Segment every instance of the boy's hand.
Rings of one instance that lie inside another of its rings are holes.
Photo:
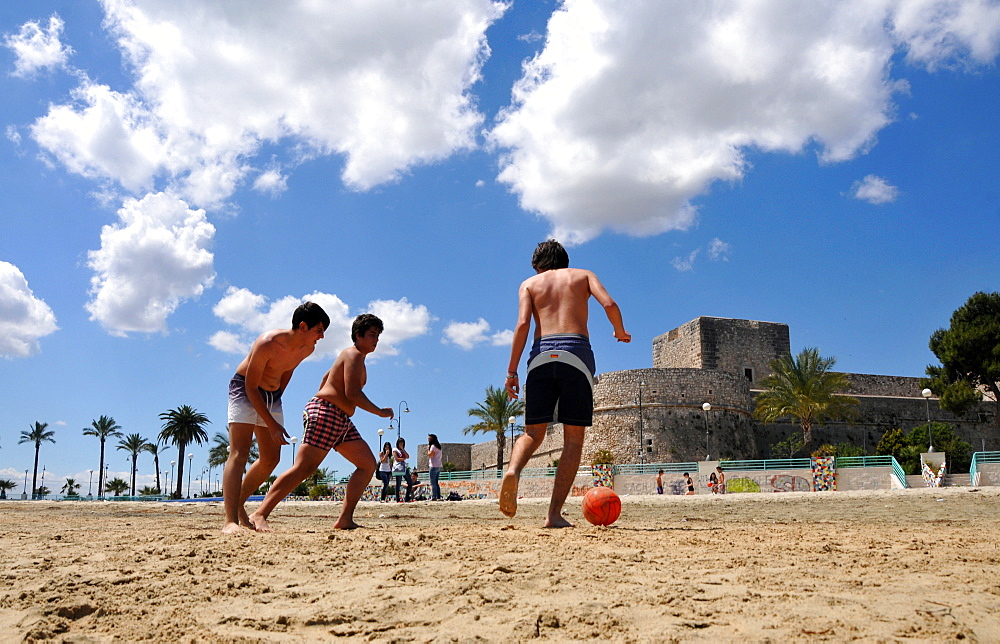
[[[381,408],[378,415],[384,418],[390,418],[390,419],[394,417],[394,410],[391,408]]]
[[[289,436],[287,432],[283,426],[275,424],[277,426],[271,428],[271,433],[275,440],[278,445],[287,445]]]
[[[510,399],[517,400],[519,392],[519,380],[517,374],[513,374],[512,376],[508,376],[505,382],[505,388]]]
[[[613,336],[620,342],[629,343],[631,340],[631,334],[623,330],[620,332],[616,331]]]

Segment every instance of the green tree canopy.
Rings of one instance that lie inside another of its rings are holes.
[[[100,442],[100,455],[98,489],[100,494],[104,487],[105,444],[108,438],[121,436],[121,427],[117,425],[113,417],[102,415],[99,419],[92,420],[91,427],[82,429],[83,435],[97,437]]]
[[[893,455],[907,474],[919,474],[921,470],[920,463],[920,454],[927,451],[930,445],[927,423],[915,427],[907,433],[900,428],[888,430],[876,446],[876,455]],[[971,462],[972,446],[960,438],[948,424],[931,422],[931,433],[936,451],[946,453],[947,472],[968,472]]]
[[[60,491],[67,496],[77,496],[77,491],[82,485],[77,483],[74,478],[67,478],[65,482]]]
[[[754,416],[765,422],[773,422],[781,418],[790,417],[799,420],[803,433],[803,446],[808,449],[812,441],[812,429],[815,423],[830,419],[850,420],[856,416],[857,398],[840,394],[849,384],[844,374],[830,371],[836,360],[832,357],[820,357],[818,348],[805,348],[796,357],[786,355],[769,363],[773,374],[762,380],[761,385],[766,389],[757,396]]]
[[[159,465],[159,457],[162,446],[157,442],[148,442],[143,450],[153,455],[156,478],[156,490],[155,494],[161,494],[162,489]]]
[[[496,388],[490,385],[486,389],[485,401],[479,403],[467,412],[470,417],[479,418],[478,422],[463,429],[463,434],[494,433],[496,438],[497,448],[497,469],[502,469],[506,440],[506,431],[510,428],[509,418],[522,416],[524,412],[524,400],[514,400],[510,399],[504,387]]]
[[[7,497],[6,493],[8,490],[12,490],[16,488],[17,484],[15,481],[8,479],[0,479],[0,499],[6,499]]]
[[[980,387],[990,392],[994,401],[1000,406],[1000,319],[1000,293],[977,292],[961,307],[952,314],[949,328],[936,330],[929,340],[929,347],[941,362],[940,366],[928,365],[926,372],[930,378],[923,383],[940,397],[940,407],[958,415],[964,414],[969,407],[983,399]],[[1000,408],[993,418],[1000,429]]]
[[[201,444],[209,439],[202,425],[210,423],[207,417],[189,405],[184,405],[160,414],[159,418],[164,422],[159,436],[159,441],[166,444],[175,444],[178,448],[176,489],[174,492],[175,498],[182,498],[184,460],[186,447],[191,443]]]
[[[118,477],[116,477],[105,484],[104,492],[109,493],[113,496],[121,496],[129,487],[129,483]]]
[[[55,443],[54,437],[54,430],[47,430],[48,424],[36,421],[33,427],[26,431],[22,431],[19,444],[26,443],[34,443],[35,447],[33,476],[32,477],[32,494],[34,499],[37,496],[42,496],[41,492],[36,488],[37,480],[37,468],[39,457],[40,446],[42,442],[48,442]]]

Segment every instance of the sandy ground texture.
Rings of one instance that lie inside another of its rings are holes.
[[[579,498],[569,500],[565,516],[579,524],[569,530],[543,530],[544,500],[522,500],[517,517],[507,520],[492,501],[397,504],[361,503],[357,518],[367,529],[339,533],[330,529],[340,509],[335,502],[288,502],[272,514],[273,534],[221,535],[222,507],[211,503],[0,502],[0,640],[5,641],[117,642],[143,640],[181,642],[277,642],[328,641],[339,635],[358,641],[495,641],[556,640],[778,642],[859,640],[869,642],[1000,641],[1000,488],[949,488],[883,492],[803,493],[681,497],[624,497],[622,518],[611,528],[596,528],[582,521]]]

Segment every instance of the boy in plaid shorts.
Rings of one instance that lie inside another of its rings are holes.
[[[334,449],[357,467],[348,481],[342,512],[333,529],[352,529],[360,527],[353,519],[354,511],[367,484],[374,474],[376,461],[367,443],[363,440],[350,418],[358,407],[383,418],[393,418],[393,408],[379,408],[362,392],[367,380],[365,357],[376,349],[384,325],[379,318],[371,314],[357,316],[353,324],[351,337],[354,344],[341,352],[331,368],[324,376],[320,389],[307,404],[304,411],[304,435],[293,466],[276,479],[262,503],[250,517],[258,531],[271,532],[267,519],[274,507],[318,468],[330,450]]]

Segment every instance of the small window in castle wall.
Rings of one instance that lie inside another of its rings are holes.
[[[745,366],[744,370],[744,374],[746,378],[747,378],[749,382],[754,382],[753,369]]]

